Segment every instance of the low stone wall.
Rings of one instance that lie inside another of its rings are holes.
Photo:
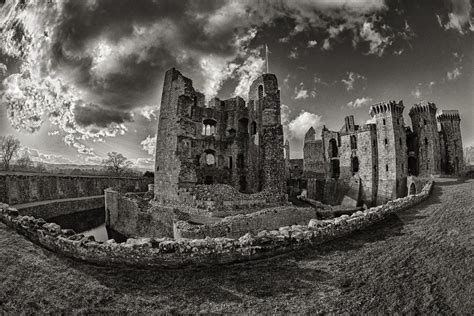
[[[0,204],[0,218],[3,222],[31,240],[51,250],[76,259],[96,264],[107,265],[172,268],[188,266],[198,266],[231,263],[269,257],[303,247],[313,246],[348,234],[356,230],[364,229],[373,224],[382,220],[391,214],[407,209],[426,199],[431,191],[434,181],[430,180],[420,193],[391,201],[383,205],[357,212],[350,216],[346,215],[330,220],[311,220],[308,225],[296,225],[289,227],[283,227],[277,230],[259,232],[257,235],[247,234],[238,239],[222,238],[189,239],[173,240],[169,238],[152,238],[130,239],[125,243],[116,243],[112,240],[105,242],[96,242],[93,238],[75,234],[71,231],[62,229],[57,225],[29,216],[19,216],[18,211],[5,204]]]
[[[104,195],[100,196],[61,200],[57,200],[33,203],[15,206],[19,210],[20,215],[29,216],[46,219],[75,213],[104,207]]]
[[[138,236],[159,237],[167,236],[173,238],[173,225],[174,211],[172,208],[153,206],[144,200],[140,200],[138,196],[128,197],[108,188],[105,192],[105,204],[106,226],[125,236],[132,237]]]
[[[94,176],[80,176],[49,174],[24,173],[12,172],[6,173],[2,172],[0,175],[0,202],[6,203],[12,205],[48,200],[64,199],[91,196],[95,196],[104,194],[104,188],[112,187],[124,192],[143,192],[148,190],[148,184],[154,182],[152,178],[141,177],[137,178]]]
[[[174,223],[174,239],[185,238],[193,238],[191,239],[210,237],[222,237],[237,238],[247,233],[255,234],[263,230],[272,230],[282,226],[293,225],[305,225],[313,218],[317,218],[317,210],[311,207],[301,208],[293,206],[282,206],[280,207],[268,208],[249,214],[244,214],[226,217],[215,223],[208,225],[203,225],[195,224],[182,220]]]

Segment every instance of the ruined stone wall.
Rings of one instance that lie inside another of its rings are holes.
[[[303,177],[304,169],[304,160],[302,159],[290,159],[288,162],[288,170],[289,178],[291,179],[295,179]]]
[[[101,196],[61,200],[55,200],[24,204],[15,206],[19,211],[21,215],[30,216],[47,220],[54,217],[66,215],[105,207],[104,206],[104,197],[102,194]]]
[[[269,208],[248,214],[242,214],[223,218],[221,221],[207,225],[200,225],[191,223],[187,221],[177,221],[174,226],[174,239],[187,238],[196,239],[210,237],[219,237],[238,238],[248,233],[256,234],[263,230],[273,230],[283,226],[300,225],[305,225],[313,218],[317,218],[317,210],[310,207],[304,208],[300,208],[293,206],[280,206],[282,207]]]
[[[257,234],[246,234],[238,239],[226,238],[216,238],[172,240],[168,238],[150,238],[128,239],[126,243],[117,243],[113,240],[98,243],[92,236],[86,237],[81,234],[76,234],[70,230],[64,230],[58,225],[28,216],[18,216],[18,211],[5,204],[0,204],[0,220],[30,240],[50,250],[75,259],[95,264],[113,266],[127,266],[145,268],[155,267],[164,268],[174,268],[190,266],[207,266],[252,260],[270,257],[297,249],[310,246],[315,247],[320,244],[346,235],[381,221],[391,215],[409,208],[426,199],[431,192],[432,184],[432,179],[419,194],[397,199],[384,205],[357,212],[350,216],[346,215],[330,220],[312,220],[306,225],[294,225],[290,227],[283,227],[277,230],[262,231]]]
[[[413,132],[416,136],[415,155],[417,159],[417,172],[419,176],[427,176],[433,174],[439,174],[441,169],[440,148],[440,143],[437,125],[436,113],[437,109],[435,105],[436,104],[423,102],[424,103],[415,104],[410,110],[409,114],[412,122]]]
[[[441,134],[444,141],[444,150],[439,151],[445,154],[442,158],[444,162],[444,172],[448,174],[460,175],[464,168],[463,150],[460,126],[461,119],[457,110],[449,110],[447,111],[443,110],[438,114],[437,118],[441,126]]]
[[[106,188],[113,187],[123,192],[135,191],[136,192],[143,192],[147,191],[147,186],[151,182],[150,178],[132,178],[116,177],[94,176],[80,176],[45,174],[22,173],[10,172],[12,173],[0,173],[0,201],[11,205],[41,201],[103,195]]]
[[[145,207],[139,204],[139,200],[127,197],[112,190],[106,190],[105,195],[105,220],[106,226],[123,235],[129,237],[145,236],[150,237],[173,237],[173,224],[174,212],[172,208],[161,206],[151,207],[153,206]]]
[[[304,176],[307,177],[322,177],[322,178],[326,176],[326,163],[324,153],[324,148],[322,140],[312,140],[306,141],[305,139],[303,150],[303,162]]]
[[[383,103],[371,106],[370,115],[376,119],[377,132],[378,164],[378,181],[377,204],[381,204],[393,199],[406,195],[407,158],[406,133],[403,118],[403,111],[404,107],[402,102],[396,103],[394,101],[387,103]]]

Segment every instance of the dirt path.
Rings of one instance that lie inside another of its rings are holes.
[[[325,312],[371,314],[402,312],[420,313],[467,314],[474,310],[474,209],[474,180],[439,179],[430,198],[413,209],[401,213],[370,229],[327,244],[315,250],[311,249],[264,261],[221,267],[209,270],[146,271],[97,267],[60,257],[29,242],[0,223],[0,311],[15,312],[25,311],[106,312],[268,312],[296,312],[318,313]]]

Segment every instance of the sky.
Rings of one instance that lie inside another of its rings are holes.
[[[472,3],[468,0],[324,0],[279,1],[259,0],[250,1],[100,0],[52,0],[46,1],[0,0],[0,135],[13,135],[21,141],[23,154],[27,153],[36,161],[58,163],[97,164],[111,151],[120,152],[141,168],[153,168],[153,157],[164,73],[173,66],[193,80],[194,87],[205,94],[207,101],[216,96],[223,99],[238,95],[246,99],[250,83],[265,71],[265,44],[269,50],[268,58],[269,72],[277,75],[281,92],[282,114],[285,136],[290,142],[291,158],[301,158],[304,134],[312,126],[319,132],[324,125],[333,130],[339,130],[346,115],[354,115],[357,124],[364,124],[370,119],[369,108],[372,104],[392,100],[404,100],[406,125],[412,125],[407,113],[412,105],[424,100],[435,103],[439,109],[455,109],[460,112],[463,145],[474,145],[474,82],[473,78],[474,26]]]

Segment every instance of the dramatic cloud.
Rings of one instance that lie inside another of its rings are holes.
[[[357,108],[361,107],[362,106],[367,104],[372,101],[372,99],[367,97],[363,97],[361,98],[357,98],[356,100],[348,102],[347,105],[348,107]]]
[[[380,56],[382,55],[386,47],[392,43],[391,37],[387,36],[383,36],[382,34],[375,30],[373,22],[364,22],[362,28],[360,32],[360,37],[365,41],[369,42],[369,49],[368,54],[374,54]]]
[[[317,129],[322,128],[322,117],[319,115],[304,111],[302,111],[297,117],[288,124],[289,132],[289,137],[301,140],[303,139],[305,134],[311,126]]]
[[[349,91],[354,89],[354,85],[356,81],[365,81],[366,79],[366,77],[362,75],[352,72],[347,72],[347,79],[342,79],[341,82],[343,82],[346,86],[346,90]]]
[[[471,16],[472,4],[471,0],[451,0],[452,7],[452,11],[448,15],[449,20],[444,26],[445,29],[453,29],[459,31],[459,33],[464,34],[467,30],[474,31],[474,22]],[[437,16],[439,24],[443,25],[441,18]]]

